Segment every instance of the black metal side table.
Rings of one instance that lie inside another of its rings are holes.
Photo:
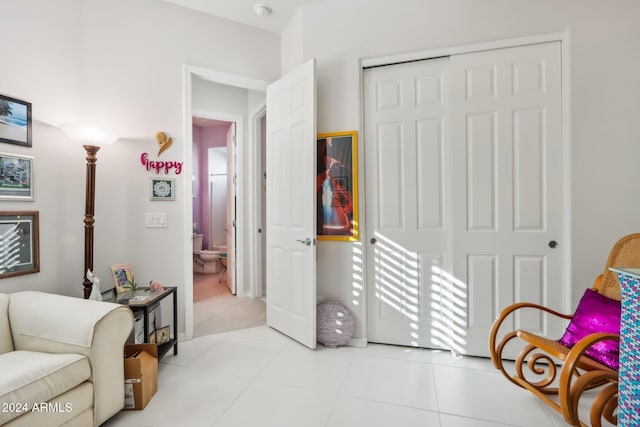
[[[172,312],[173,318],[173,337],[169,337],[169,341],[158,345],[158,359],[161,359],[172,347],[174,355],[178,355],[178,345],[177,298],[177,287],[165,287],[163,291],[153,291],[147,287],[140,287],[133,291],[117,294],[114,288],[102,293],[103,301],[112,302],[126,305],[131,309],[133,313],[142,312],[143,316],[144,338],[144,342],[148,343],[150,338],[149,323],[149,316],[160,304],[163,299],[172,294],[173,296]]]

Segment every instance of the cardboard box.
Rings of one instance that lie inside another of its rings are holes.
[[[124,370],[125,378],[125,405],[124,409],[131,409],[140,410],[144,408],[157,391],[158,351],[156,344],[127,344],[125,347]]]

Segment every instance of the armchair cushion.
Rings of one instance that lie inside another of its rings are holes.
[[[4,411],[0,413],[0,425],[26,412],[30,412],[35,405],[48,401],[76,387],[90,378],[91,374],[91,368],[87,357],[79,354],[56,354],[26,351],[14,351],[0,355],[0,363],[3,368],[0,372],[0,402],[10,402],[21,405],[19,410]]]
[[[592,333],[600,332],[620,334],[621,306],[620,301],[606,297],[592,289],[587,289],[581,299],[570,323],[562,337],[558,342],[570,348],[574,346],[579,340]],[[619,367],[619,342],[608,340],[597,343],[584,352],[587,356],[615,370]]]

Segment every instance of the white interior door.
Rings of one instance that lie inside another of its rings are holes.
[[[313,59],[267,87],[267,160],[266,169],[267,201],[267,252],[266,256],[267,284],[267,324],[310,348],[316,348],[316,247],[315,243],[316,221],[316,128],[315,123],[316,105],[315,61]]]
[[[236,123],[231,123],[227,135],[227,201],[226,206],[227,212],[226,219],[227,217],[226,232],[227,236],[226,240],[227,248],[227,286],[232,294],[236,295],[235,269],[236,263],[235,257],[236,253],[236,202],[237,196],[236,155]]]
[[[208,173],[209,178],[210,230],[208,238],[208,245],[205,249],[211,249],[215,246],[226,245],[227,237],[227,201],[228,197],[227,178],[227,147],[213,147],[208,149],[208,164],[209,168]]]
[[[453,320],[457,324],[456,337],[461,352],[477,355],[487,355],[487,339],[492,323],[505,306],[517,301],[530,301],[563,311],[562,202],[563,193],[562,178],[561,63],[560,41],[451,56],[452,85],[454,169],[461,172],[454,175],[454,272],[457,298],[455,304],[465,308]],[[563,328],[562,322],[534,313],[522,312],[515,318],[516,326],[551,336],[561,336]]]
[[[559,42],[484,51],[365,70],[365,120],[367,193],[366,198],[369,249],[367,257],[368,297],[368,340],[376,342],[451,349],[459,353],[488,356],[488,331],[501,309],[515,301],[537,302],[563,311],[563,262],[561,246],[550,247],[562,237],[561,55]],[[516,326],[560,337],[563,326],[538,315],[524,313],[515,319]]]
[[[448,110],[448,58],[367,69],[364,74],[365,96],[366,175],[367,189],[366,207],[369,247],[367,260],[368,270],[368,341],[433,348],[450,348],[450,343],[443,341],[451,327],[443,322],[450,318],[444,311],[448,309],[440,276],[451,269],[450,236],[450,183],[445,177],[447,170],[445,151],[449,149],[445,144]]]

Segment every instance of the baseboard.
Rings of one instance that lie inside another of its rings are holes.
[[[366,348],[368,343],[366,339],[367,338],[352,338],[347,342],[347,346],[361,348]]]

